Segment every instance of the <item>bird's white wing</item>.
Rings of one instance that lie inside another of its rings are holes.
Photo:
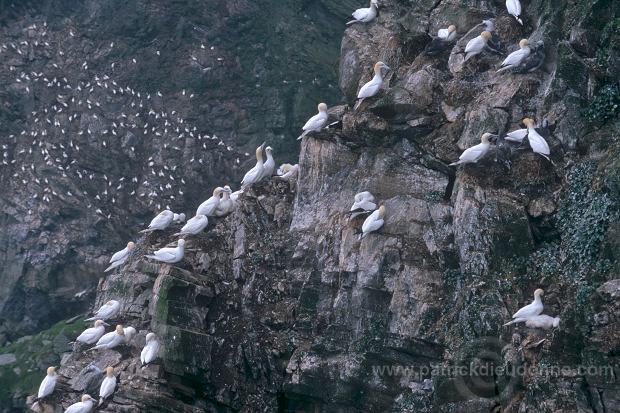
[[[381,85],[381,81],[379,81],[374,78],[373,79],[362,86],[358,93],[357,98],[360,99],[371,97],[375,95],[379,90]]]
[[[484,48],[485,44],[485,43],[484,39],[480,36],[478,36],[468,42],[465,48],[465,53],[475,52],[479,52]]]
[[[369,222],[366,226],[366,221],[364,224],[362,230],[365,233],[372,232],[377,230],[382,227],[384,223],[384,219],[378,219],[371,222]]]
[[[252,184],[258,181],[258,177],[262,174],[263,167],[262,166],[257,164],[251,169],[246,173],[241,183],[243,185],[241,186]]]
[[[534,316],[539,315],[543,310],[543,306],[535,303],[531,303],[531,304],[524,306],[513,315],[513,318],[530,318]]]
[[[163,248],[159,250],[154,252],[154,254],[158,259],[165,260],[169,260],[173,259],[177,256],[176,251],[177,253],[177,248]]]
[[[147,364],[154,360],[156,356],[159,349],[159,342],[157,341],[151,341],[144,347],[141,353],[141,360],[142,364]]]
[[[113,254],[109,262],[112,263],[120,260],[126,257],[128,253],[128,249],[127,247]]]
[[[107,398],[113,393],[116,386],[116,377],[106,377],[103,381],[100,388],[99,396],[102,398]]]
[[[92,327],[85,330],[76,338],[76,341],[79,341],[87,344],[91,344],[98,340],[99,339],[101,334],[103,333],[104,329],[96,327]]]
[[[321,129],[324,125],[326,120],[324,115],[320,114],[316,114],[309,119],[308,120],[304,125],[301,130],[307,131],[308,130],[313,131],[319,129]]]
[[[88,410],[85,410],[86,408],[85,404],[81,402],[78,402],[68,407],[64,412],[65,413],[84,413]]]
[[[528,136],[528,140],[533,151],[545,155],[550,155],[550,149],[545,139],[541,135],[534,131],[529,131]]]
[[[149,225],[149,228],[161,228],[167,226],[169,222],[169,218],[168,215],[163,212],[162,212],[153,219]]]
[[[377,210],[372,213],[372,214],[368,216],[362,225],[362,232],[367,233],[372,226],[373,226],[375,222],[379,220],[379,211]]]
[[[365,18],[368,14],[370,9],[368,8],[362,8],[355,10],[352,14],[352,16],[357,20],[361,20]]]
[[[439,29],[437,33],[437,37],[441,39],[447,39],[450,33],[448,30],[449,29]]]
[[[478,144],[465,150],[458,159],[465,162],[472,162],[476,161],[486,153],[487,148],[482,144]]]
[[[96,317],[102,318],[106,318],[110,316],[113,313],[114,309],[113,305],[108,304],[104,304],[96,313]]]
[[[219,197],[214,197],[212,196],[201,204],[200,205],[197,209],[196,214],[199,215],[203,215],[207,216],[212,214],[216,208],[219,203]]]
[[[531,50],[527,47],[525,47],[509,54],[506,58],[502,63],[501,66],[516,65],[520,64],[529,54]]]
[[[528,129],[519,129],[508,133],[504,139],[508,141],[517,142],[522,142],[525,137],[528,133]]]
[[[57,378],[54,376],[48,376],[46,375],[42,382],[41,382],[38,393],[38,398],[42,398],[52,393],[55,387]]]
[[[376,204],[370,201],[366,200],[363,200],[359,202],[355,202],[351,208],[351,212],[358,209],[362,209],[366,211],[375,210],[376,208]]]
[[[107,345],[113,341],[114,339],[118,334],[114,331],[109,333],[105,334],[97,341],[96,346],[105,345]]]
[[[208,223],[208,219],[204,219],[197,217],[193,217],[195,218],[190,219],[186,224],[181,230],[182,233],[186,233],[193,234],[200,231],[205,228]]]
[[[507,10],[511,15],[516,16],[520,16],[521,14],[521,5],[519,0],[507,0],[506,2],[506,6]]]

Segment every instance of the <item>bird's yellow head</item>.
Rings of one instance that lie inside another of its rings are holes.
[[[104,324],[104,321],[102,320],[96,320],[94,324],[96,328],[97,327],[100,326]]]
[[[318,110],[319,112],[323,112],[327,111],[327,105],[324,103],[319,103],[318,106]]]
[[[379,210],[379,215],[382,219],[385,215],[386,209],[384,205],[381,205],[378,210]]]
[[[448,32],[451,33],[456,31],[456,26],[454,25],[450,25],[448,28]]]
[[[524,48],[524,47],[529,45],[529,41],[526,39],[522,39],[519,43],[520,48]]]
[[[481,137],[481,142],[486,142],[487,144],[494,135],[490,133],[483,133]]]
[[[542,289],[537,289],[536,291],[535,289],[534,295],[537,297],[542,297],[544,294],[544,290]]]
[[[90,395],[86,394],[85,394],[81,397],[81,401],[84,402],[91,400],[93,400],[93,399]]]
[[[107,302],[106,301],[105,305],[113,305],[113,301],[111,300]]]
[[[384,69],[389,70],[390,68],[384,63],[380,61],[376,63],[375,62],[374,69],[375,74],[381,74],[381,70]]]
[[[488,31],[485,31],[481,32],[480,36],[486,41],[490,40],[492,36],[490,32]]]
[[[524,118],[522,121],[522,123],[528,127],[534,127],[534,121],[530,118]]]
[[[131,241],[129,241],[127,245],[128,250],[129,249],[133,249],[135,247],[135,243]]]
[[[223,192],[226,190],[222,187],[216,187],[213,192],[214,197],[215,196],[218,196]]]
[[[117,334],[124,336],[125,333],[124,332],[123,326],[119,324],[120,325],[117,325],[115,330]]]
[[[108,377],[112,377],[113,376],[114,370],[112,366],[108,366],[105,370],[106,374]]]
[[[52,366],[51,366],[47,368],[47,375],[53,375],[55,372],[56,368]]]
[[[148,342],[154,339],[155,339],[155,334],[153,333],[148,333],[146,336],[146,341]]]

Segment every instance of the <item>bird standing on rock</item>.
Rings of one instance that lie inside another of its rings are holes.
[[[109,267],[104,270],[105,273],[124,264],[127,260],[135,247],[135,242],[130,241],[124,249],[117,252],[112,256],[109,262],[110,263]]]
[[[273,151],[272,147],[268,146],[265,149],[267,159],[264,163],[262,172],[259,181],[264,179],[269,178],[274,174],[275,170],[275,161],[272,155]],[[230,193],[233,191],[229,191],[229,195]]]
[[[479,54],[487,47],[487,43],[491,37],[491,33],[488,31],[483,31],[480,35],[470,40],[467,44],[464,51],[466,54],[464,61],[466,61],[472,57]]]
[[[531,52],[531,48],[529,47],[529,43],[527,39],[522,39],[519,43],[519,47],[520,47],[517,51],[510,53],[502,63],[500,69],[497,70],[497,73],[512,69],[518,66],[529,56]]]
[[[92,344],[98,341],[102,337],[105,332],[105,327],[106,323],[102,320],[96,320],[93,327],[87,329],[82,332],[76,339],[76,341],[81,342],[85,344]]]
[[[357,216],[369,213],[376,209],[376,205],[374,196],[368,191],[362,191],[364,192],[357,193],[354,197],[354,202],[351,207],[349,212],[351,220]]]
[[[209,216],[213,216],[219,204],[220,200],[220,193],[224,192],[224,188],[220,187],[216,187],[213,192],[212,196],[205,201],[201,204],[199,206],[196,211],[196,216],[200,215]]]
[[[104,400],[113,394],[114,390],[115,390],[117,381],[115,375],[114,377],[114,372],[113,367],[109,366],[105,369],[106,376],[101,384],[99,394],[100,399],[98,405],[103,404]]]
[[[431,42],[426,46],[424,51],[426,55],[432,56],[436,55],[440,53],[448,47],[456,38],[456,26],[451,25],[446,29],[442,29],[438,30],[437,37],[432,38]]]
[[[381,205],[380,207],[367,217],[362,226],[362,233],[360,239],[364,238],[367,235],[372,232],[376,231],[382,227],[384,223],[385,212],[386,212],[385,206]]]
[[[257,162],[255,166],[247,172],[242,180],[241,185],[242,189],[255,183],[259,182],[262,176],[264,167],[263,154],[263,150],[265,143],[260,146],[256,148],[256,156]]]
[[[476,163],[486,155],[490,148],[490,138],[498,136],[490,133],[484,133],[481,137],[481,143],[467,149],[460,156],[458,161],[450,164],[450,166],[468,163]]]
[[[141,353],[140,359],[143,366],[148,364],[154,360],[157,356],[159,350],[160,344],[155,334],[153,333],[148,333],[146,336],[146,343]]]
[[[169,210],[165,210],[161,212],[152,220],[147,229],[140,231],[142,233],[152,232],[153,231],[166,229],[173,221],[174,217],[174,213]]]
[[[303,132],[296,140],[301,140],[304,136],[311,132],[319,132],[322,128],[326,126],[328,120],[327,107],[326,103],[318,103],[318,113],[310,118],[304,125],[302,128]]]
[[[94,400],[90,395],[86,394],[82,396],[81,401],[73,404],[66,409],[63,413],[88,413],[94,408]]]
[[[376,17],[377,13],[378,4],[378,0],[371,0],[369,8],[360,8],[356,10],[351,14],[355,19],[346,23],[348,25],[359,22],[366,23],[372,21]]]
[[[234,208],[234,203],[230,196],[232,192],[231,188],[225,185],[223,194],[219,204],[215,212],[215,216],[219,217],[223,217],[233,212]],[[271,149],[267,146],[267,150]],[[270,159],[273,161],[273,158]]]
[[[517,73],[531,73],[539,69],[543,65],[546,55],[543,41],[537,41],[531,49],[531,53],[516,67],[512,69],[512,72]]]
[[[99,319],[104,320],[110,319],[114,317],[119,313],[121,305],[117,300],[110,300],[100,307],[93,317],[87,319],[84,321],[91,321]]]
[[[539,315],[527,319],[525,323],[528,328],[541,328],[545,330],[548,330],[552,328],[558,328],[560,321],[560,317],[553,317],[546,315]]]
[[[208,219],[205,215],[199,214],[201,215],[197,215],[189,220],[187,222],[181,229],[181,231],[173,235],[175,236],[192,235],[196,235],[203,231],[208,225]]]
[[[523,322],[532,317],[537,316],[542,313],[544,308],[541,297],[544,295],[544,291],[541,289],[537,289],[534,293],[534,301],[520,309],[512,316],[513,320],[503,325],[506,326],[515,323]]]
[[[545,139],[536,131],[535,127],[535,123],[532,119],[528,118],[524,118],[522,122],[527,126],[528,133],[527,136],[530,146],[534,152],[539,154],[549,160],[550,149]]]
[[[58,376],[55,371],[55,367],[48,367],[46,376],[45,377],[40,384],[37,396],[37,399],[42,399],[46,397],[51,394],[54,390],[57,382]]]
[[[378,61],[374,66],[374,75],[372,79],[361,87],[358,93],[357,98],[358,100],[353,109],[357,110],[362,103],[364,99],[375,96],[379,91],[383,83],[383,77],[382,70],[391,70],[384,62]]]
[[[162,248],[154,252],[153,255],[146,255],[146,258],[154,259],[158,261],[171,264],[176,263],[182,260],[184,255],[185,239],[179,239],[178,242],[177,247],[173,248],[168,247],[166,248]]]
[[[126,342],[124,329],[122,325],[117,325],[114,331],[110,333],[106,334],[99,339],[94,347],[89,350],[106,349],[111,349],[117,347],[117,346]]]

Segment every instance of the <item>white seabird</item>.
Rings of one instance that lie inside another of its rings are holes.
[[[449,28],[443,29],[439,29],[437,34],[437,38],[439,38],[443,40],[452,41],[456,36],[456,27],[455,25],[451,25],[447,27]]]
[[[375,211],[376,207],[375,199],[371,192],[366,191],[358,193],[354,196],[354,202],[351,207],[349,212],[351,215],[350,217],[351,219],[363,214],[370,213],[370,211]]]
[[[220,200],[220,193],[224,192],[224,188],[220,187],[216,187],[213,192],[212,196],[205,201],[198,207],[196,212],[196,216],[201,215],[208,216],[213,216],[219,204]]]
[[[81,333],[75,340],[87,344],[92,344],[98,341],[102,337],[105,332],[105,327],[106,323],[102,320],[96,320],[93,327],[88,328]]]
[[[173,222],[176,223],[181,223],[185,222],[186,218],[186,217],[185,213],[179,213],[181,214],[174,213]]]
[[[163,230],[167,228],[173,221],[174,217],[174,213],[169,210],[165,210],[161,212],[152,220],[147,229],[141,231],[139,232],[144,233],[149,232],[157,230]]]
[[[507,135],[503,138],[507,141],[521,143],[528,133],[528,128],[523,128],[525,129],[518,129],[514,131],[512,131],[506,134]]]
[[[516,20],[523,26],[523,22],[521,18],[520,18],[522,10],[521,5],[519,0],[506,0],[506,7],[509,14],[515,17]]]
[[[274,174],[275,170],[275,161],[272,154],[274,150],[268,145],[265,149],[267,159],[263,165],[263,170],[259,179],[259,181],[264,179],[269,178]]]
[[[460,156],[458,161],[451,163],[450,166],[468,163],[475,163],[479,160],[483,158],[490,149],[490,138],[496,136],[490,133],[484,133],[481,137],[481,143],[467,149]]]
[[[500,69],[497,70],[497,73],[512,69],[518,66],[530,55],[531,51],[528,40],[523,38],[519,43],[519,49],[514,52],[510,53],[502,63]]]
[[[431,42],[426,46],[424,52],[426,54],[431,56],[439,54],[441,52],[456,39],[456,26],[451,25],[446,29],[439,29],[436,37],[432,38]]]
[[[310,118],[304,125],[302,128],[303,132],[296,140],[301,140],[304,136],[311,132],[318,132],[326,126],[328,120],[327,105],[324,103],[318,103],[318,113]]]
[[[379,91],[383,83],[383,78],[382,69],[389,70],[391,69],[383,62],[379,61],[374,66],[374,75],[372,79],[361,87],[357,95],[358,100],[354,107],[354,110],[357,110],[363,101],[364,99],[375,96]]]
[[[382,227],[384,223],[385,210],[385,206],[381,205],[378,209],[374,211],[371,215],[367,217],[362,226],[362,233],[360,239],[364,238],[367,235],[372,232],[376,231]]]
[[[237,202],[237,201],[240,196],[244,192],[243,189],[240,189],[240,190],[233,192],[230,196],[230,198],[233,203],[233,208],[236,208]]]
[[[470,58],[481,53],[487,45],[488,40],[491,38],[491,33],[488,31],[483,31],[480,35],[470,40],[467,44],[464,50],[466,54],[464,61],[466,61]]]
[[[157,356],[160,346],[160,344],[155,334],[153,333],[148,333],[146,336],[146,343],[144,347],[141,352],[140,359],[143,366],[148,364],[154,360]]]
[[[366,23],[371,21],[375,18],[377,14],[378,0],[370,0],[370,7],[366,8],[360,8],[355,10],[352,14],[354,20],[350,21],[346,23],[348,25],[359,22]]]
[[[208,220],[207,216],[201,214],[197,215],[189,220],[187,222],[181,229],[178,233],[174,234],[174,236],[192,235],[196,235],[203,231],[208,225]]]
[[[111,270],[122,265],[126,262],[135,246],[134,242],[130,241],[125,248],[113,254],[109,262],[110,263],[109,267],[104,270],[104,272],[112,271]]]
[[[185,239],[179,239],[177,247],[171,248],[170,247],[162,248],[154,252],[153,255],[146,255],[146,258],[150,258],[162,262],[171,264],[176,263],[182,260],[184,255]]]
[[[530,318],[541,314],[544,308],[541,298],[544,294],[544,292],[541,288],[534,291],[534,301],[531,303],[523,307],[519,310],[512,316],[513,320],[509,322],[504,324],[504,326],[509,325],[515,323],[523,322]]]
[[[106,376],[101,384],[99,394],[100,399],[98,405],[102,405],[105,399],[112,395],[116,387],[117,381],[115,375],[114,377],[114,372],[113,367],[109,366],[105,369]]]
[[[81,397],[81,401],[73,404],[68,407],[63,413],[88,413],[94,408],[94,400],[90,395],[86,394]]]
[[[126,342],[125,337],[125,333],[124,329],[122,325],[117,325],[114,331],[104,335],[99,339],[94,347],[89,350],[106,349],[111,349],[116,347]]]
[[[259,146],[256,150],[256,156],[257,162],[255,166],[247,172],[242,180],[241,184],[242,190],[246,187],[255,183],[259,182],[262,176],[264,165],[262,153],[264,145]]]
[[[37,399],[42,399],[49,395],[53,392],[57,382],[58,376],[55,371],[55,367],[48,367],[46,376],[42,381],[39,387]]]
[[[533,152],[537,153],[549,160],[550,149],[545,139],[537,132],[535,128],[535,124],[533,120],[529,118],[524,118],[522,121],[525,126],[526,124],[528,131],[527,137],[531,148],[532,148]]]
[[[528,328],[541,328],[547,330],[558,327],[560,322],[560,317],[553,317],[546,315],[540,315],[528,318],[525,323]]]
[[[104,320],[110,319],[114,317],[119,313],[121,306],[120,302],[116,300],[110,300],[100,307],[93,317],[87,319],[84,321],[91,321],[99,319]]]
[[[222,197],[218,206],[215,212],[215,216],[220,217],[226,216],[231,213],[234,209],[234,203],[230,196],[232,192],[231,188],[227,184],[224,188],[224,192],[222,193]],[[273,162],[273,157],[272,160]]]
[[[299,165],[297,164],[293,165],[287,163],[280,165],[280,166],[277,171],[277,178],[284,180],[291,180],[295,179],[298,173],[299,169]]]

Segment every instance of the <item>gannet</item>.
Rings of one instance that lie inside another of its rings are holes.
[[[111,349],[121,344],[125,343],[124,329],[122,325],[117,325],[114,331],[106,334],[101,337],[94,347],[89,350],[104,349]]]
[[[234,203],[230,197],[230,194],[233,192],[229,186],[225,186],[223,194],[219,204],[215,212],[215,216],[220,217],[226,216],[232,212],[234,208]],[[272,160],[273,162],[273,157]]]
[[[467,149],[460,156],[458,161],[450,164],[452,166],[468,163],[475,163],[484,157],[490,148],[490,141],[489,141],[491,137],[496,137],[496,135],[489,133],[484,133],[481,137],[481,143]]]
[[[58,376],[55,371],[55,367],[48,367],[46,376],[42,381],[39,387],[37,399],[43,399],[49,395],[53,392],[57,382]]]
[[[506,7],[509,14],[515,17],[516,20],[523,26],[523,22],[521,18],[520,18],[522,10],[521,9],[521,5],[519,0],[506,0]]]
[[[146,258],[150,258],[162,262],[171,264],[176,263],[182,260],[184,255],[185,239],[179,239],[177,247],[173,248],[162,248],[154,252],[153,255],[146,255]]]
[[[149,232],[157,230],[163,230],[167,228],[173,221],[174,217],[174,213],[169,210],[165,210],[161,212],[152,220],[147,229],[141,231],[139,232],[144,233]]]
[[[153,333],[148,333],[146,336],[146,343],[144,347],[141,352],[140,358],[142,365],[146,365],[153,361],[157,356],[160,346],[160,344],[155,334]]]
[[[514,52],[510,53],[502,63],[500,69],[497,70],[497,73],[508,70],[512,69],[518,66],[530,55],[531,51],[528,40],[523,38],[519,43],[520,49]]]
[[[368,82],[361,87],[358,93],[357,98],[358,100],[354,107],[354,110],[357,110],[363,101],[365,99],[376,95],[379,91],[383,83],[382,69],[391,70],[384,62],[378,61],[374,66],[374,77]]]
[[[523,322],[530,318],[541,314],[544,308],[541,298],[544,294],[544,292],[541,288],[534,291],[534,301],[531,303],[523,307],[519,310],[512,316],[513,320],[509,322],[504,324],[504,326],[509,325],[514,323]]]
[[[224,192],[224,188],[220,187],[216,187],[213,192],[213,195],[205,201],[197,208],[196,215],[213,216],[219,204],[220,200],[220,193]]]
[[[236,208],[238,197],[244,192],[243,189],[240,189],[240,190],[233,192],[230,196],[230,198],[233,203],[233,208]]]
[[[481,53],[487,45],[488,40],[491,38],[491,33],[488,31],[483,31],[480,35],[470,40],[465,47],[465,51],[466,55],[464,61],[466,61],[470,58]]]
[[[292,165],[287,163],[280,165],[280,166],[277,171],[277,178],[285,180],[291,180],[295,179],[298,173],[299,168],[299,164]]]
[[[104,320],[110,319],[114,317],[119,313],[121,306],[120,302],[114,300],[110,300],[101,306],[94,316],[85,320],[86,321],[91,321],[99,319]]]
[[[374,211],[371,215],[367,217],[362,226],[362,233],[360,239],[364,238],[368,234],[377,230],[383,226],[384,222],[385,210],[385,206],[381,205],[378,209]]]
[[[539,69],[543,65],[546,55],[543,41],[539,41],[535,43],[534,47],[530,47],[531,51],[530,55],[516,67],[511,70],[515,73],[531,73]]]
[[[199,214],[201,215],[197,215],[189,220],[187,222],[181,229],[181,231],[173,235],[174,236],[192,235],[196,235],[201,232],[207,227],[208,223],[208,219],[205,215]]]
[[[272,154],[273,150],[269,145],[265,149],[267,159],[263,165],[263,170],[259,179],[259,181],[264,179],[269,178],[274,174],[275,170],[275,162]]]
[[[527,126],[528,132],[527,138],[531,148],[532,148],[533,152],[537,153],[541,155],[547,159],[549,159],[550,151],[549,147],[545,139],[537,132],[535,128],[535,124],[533,120],[529,118],[524,118],[522,122]]]
[[[318,114],[313,116],[306,122],[302,128],[303,132],[296,140],[301,140],[304,136],[311,132],[319,132],[322,128],[326,126],[328,120],[327,105],[324,103],[318,103]]]
[[[255,183],[259,182],[262,176],[263,171],[264,167],[263,158],[262,154],[265,143],[260,146],[256,148],[256,156],[257,162],[255,166],[246,173],[241,183],[242,189],[246,187]]]
[[[105,332],[105,327],[106,323],[102,320],[96,320],[93,327],[88,328],[81,333],[75,340],[87,344],[92,344],[98,341],[102,337]]]
[[[446,29],[442,29],[438,30],[437,37],[432,38],[431,42],[425,47],[425,54],[432,56],[440,53],[441,52],[456,39],[456,26],[451,25]]]
[[[181,214],[174,213],[173,222],[176,223],[181,223],[185,222],[186,216],[184,213],[179,213]]]
[[[560,321],[560,317],[553,317],[546,315],[538,315],[533,317],[528,318],[525,323],[527,327],[532,328],[541,328],[547,330],[553,328],[558,328]]]
[[[134,336],[135,336],[137,332],[135,328],[131,326],[123,328],[125,340],[125,344],[129,344],[132,340]]]
[[[90,395],[86,394],[81,397],[81,401],[73,404],[68,407],[63,413],[86,413],[90,412],[93,408],[95,401]]]
[[[376,205],[374,196],[368,191],[357,193],[354,197],[354,202],[351,207],[349,212],[351,220],[357,216],[365,214],[375,210],[376,209]]]
[[[360,8],[356,10],[352,13],[354,20],[350,21],[345,24],[349,25],[358,22],[366,23],[371,21],[375,18],[377,14],[378,0],[370,0],[370,7],[366,8]]]
[[[110,260],[110,264],[108,268],[106,268],[104,272],[108,272],[115,268],[124,264],[127,260],[135,246],[134,242],[130,241],[125,248],[113,254]]]
[[[514,131],[507,133],[505,137],[503,138],[507,141],[521,143],[528,133],[528,128],[523,128],[525,129],[518,129]]]
[[[114,376],[114,372],[113,367],[109,366],[105,370],[106,376],[101,384],[99,394],[100,399],[98,405],[102,405],[105,399],[112,395],[116,387],[116,377]]]

